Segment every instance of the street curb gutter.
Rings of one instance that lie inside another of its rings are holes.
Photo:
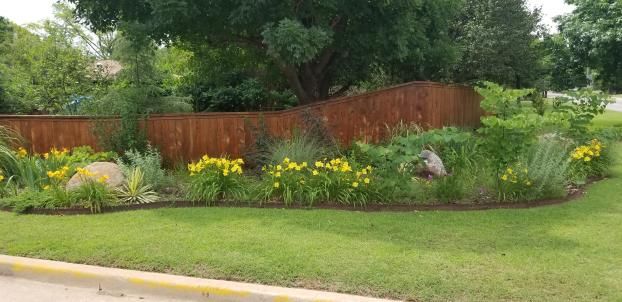
[[[297,289],[206,279],[101,267],[19,257],[0,255],[0,275],[71,286],[98,289],[110,293],[157,296],[196,301],[251,302],[358,302],[389,302],[389,300],[301,289]]]

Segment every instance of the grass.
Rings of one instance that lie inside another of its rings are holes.
[[[608,110],[603,114],[595,118],[594,123],[596,127],[622,127],[622,112],[619,112]]]
[[[0,253],[74,262],[286,286],[295,286],[422,301],[622,301],[622,243],[622,196],[619,189],[622,185],[622,164],[613,168],[613,178],[595,183],[582,198],[562,205],[532,209],[465,212],[368,213],[320,210],[234,209],[221,208],[149,210],[91,216],[48,217],[44,216],[23,216],[0,212]],[[622,145],[617,145],[618,155],[622,150]]]

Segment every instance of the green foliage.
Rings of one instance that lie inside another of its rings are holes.
[[[566,193],[566,186],[568,183],[568,171],[570,162],[568,154],[568,148],[569,142],[559,138],[542,139],[528,151],[527,161],[528,177],[531,180],[532,184],[528,193],[524,198],[530,200],[563,197]]]
[[[358,206],[364,206],[372,202],[380,202],[383,198],[375,184],[376,180],[372,173],[372,167],[359,168],[356,163],[352,163],[344,158],[333,159],[329,161],[325,160],[313,162],[295,162],[286,157],[281,162],[262,167],[263,173],[257,189],[257,196],[261,201],[266,202],[277,200],[282,201],[287,205],[291,205],[297,202],[303,205],[310,206],[322,202],[338,202],[345,205]]]
[[[144,0],[129,2],[125,0],[115,0],[103,2],[96,0],[71,0],[76,6],[78,14],[100,30],[108,30],[116,26],[138,22],[148,34],[158,42],[182,41],[196,48],[205,46],[214,49],[235,47],[255,58],[257,63],[263,63],[255,77],[280,73],[280,82],[285,82],[303,104],[344,92],[340,88],[347,88],[357,82],[370,78],[375,70],[372,66],[380,66],[386,71],[404,80],[438,78],[441,67],[453,59],[455,50],[448,36],[449,24],[460,2],[453,0],[443,1],[425,0],[414,2],[408,0],[355,2],[340,1],[288,2],[270,0],[266,2],[241,2],[220,0],[213,2],[201,2],[186,0]],[[237,65],[241,70],[254,71],[257,64],[251,66]]]
[[[577,54],[573,52],[573,46],[564,35],[557,34],[549,37],[545,37],[543,41],[543,45],[545,49],[543,58],[548,66],[549,70],[548,79],[549,83],[544,90],[563,91],[580,87],[584,87],[588,85],[588,81],[586,69],[580,58],[576,57]]]
[[[0,199],[0,206],[5,207],[11,208],[14,212],[19,213],[23,213],[35,208],[54,208],[54,200],[52,196],[46,192],[41,191],[36,189],[27,189],[14,196],[11,196]]]
[[[597,83],[605,89],[616,90],[622,89],[622,55],[618,50],[620,43],[619,37],[622,33],[622,29],[617,22],[622,16],[622,4],[618,1],[610,1],[572,0],[567,2],[575,6],[574,11],[560,19],[560,32],[567,41],[573,58],[577,59],[576,64],[580,67],[588,67],[595,71]]]
[[[455,66],[452,78],[458,82],[492,81],[516,88],[526,87],[533,84],[537,79],[542,68],[536,42],[538,38],[539,24],[541,17],[540,9],[530,10],[526,0],[467,0],[460,15],[455,20],[453,26],[453,35],[462,50],[460,59]]]
[[[126,183],[116,191],[121,203],[128,204],[143,204],[156,202],[158,199],[157,193],[152,190],[152,186],[147,180],[146,182],[145,174],[140,167],[134,167],[126,175]]]
[[[312,162],[327,157],[331,157],[335,153],[328,149],[320,142],[315,138],[310,135],[302,133],[296,133],[291,138],[283,139],[277,139],[269,146],[267,158],[262,162],[266,164],[273,164],[280,163],[285,158],[289,158],[293,161],[298,162]]]
[[[332,43],[332,31],[328,31],[317,26],[313,26],[309,28],[305,27],[300,21],[286,18],[275,24],[268,24],[262,34],[264,43],[268,44],[267,54],[274,57],[280,61],[297,66],[310,61],[319,55],[322,50]]]
[[[166,183],[166,173],[162,166],[162,158],[158,150],[152,146],[148,146],[144,152],[133,150],[126,151],[123,156],[117,160],[117,164],[119,165],[126,176],[129,176],[134,170],[139,169],[144,177],[144,182],[150,185],[154,189],[159,189]]]
[[[483,127],[478,130],[482,138],[482,146],[492,164],[498,172],[517,161],[518,157],[526,151],[532,144],[536,142],[537,130],[544,125],[544,120],[539,115],[524,113],[520,106],[520,99],[533,92],[530,90],[525,90],[505,89],[495,83],[485,82],[483,87],[477,87],[476,89],[484,98],[481,103],[481,107],[489,114],[481,118]]]
[[[114,192],[105,182],[88,177],[84,177],[81,185],[71,192],[77,203],[85,207],[90,209],[92,213],[101,213],[102,208],[112,206],[117,204],[118,200]]]
[[[429,149],[441,152],[459,149],[464,145],[472,141],[472,133],[451,127],[446,127],[442,129],[435,129],[420,133],[416,130],[397,131],[387,145],[375,145],[359,142],[355,144],[353,151],[354,156],[359,160],[372,163],[374,167],[384,170],[393,171],[399,170],[403,172],[407,172],[412,175],[414,171],[419,155],[423,149]]]
[[[245,163],[241,159],[231,160],[224,158],[211,158],[206,155],[200,161],[187,165],[190,172],[190,181],[186,190],[186,195],[189,200],[193,202],[204,202],[208,205],[214,205],[217,200],[243,200],[246,195],[246,182],[242,175],[243,171],[241,166]]]
[[[613,102],[609,95],[599,91],[595,91],[590,88],[585,88],[574,91],[567,91],[564,96],[555,98],[554,105],[555,110],[565,113],[570,126],[569,133],[572,137],[580,139],[587,139],[589,128],[593,120],[596,116],[604,113],[606,107],[609,103]]]
[[[608,172],[613,160],[609,151],[609,146],[597,139],[593,139],[584,144],[576,147],[571,154],[570,175],[570,180],[576,184],[585,184],[590,178],[606,176]]]
[[[41,24],[32,25],[27,29],[11,24],[13,35],[11,35],[0,44],[0,72],[3,82],[0,89],[9,106],[5,110],[13,112],[21,112],[28,113],[33,112],[56,113],[62,111],[74,98],[88,94],[91,88],[91,79],[89,79],[89,67],[92,61],[79,48],[75,48],[73,44],[73,36],[58,24],[51,21],[46,21]]]

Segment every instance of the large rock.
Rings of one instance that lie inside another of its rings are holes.
[[[447,175],[444,165],[440,157],[433,152],[428,150],[423,150],[419,156],[424,161],[425,167],[426,172],[435,177],[442,177]]]
[[[103,176],[107,176],[106,183],[110,188],[115,188],[120,186],[124,183],[125,179],[123,172],[117,164],[108,162],[95,162],[83,168],[87,170],[94,175],[90,176],[82,175],[78,173],[74,174],[68,182],[66,186],[67,189],[70,190],[77,188],[83,184],[88,177],[97,181],[99,179]]]

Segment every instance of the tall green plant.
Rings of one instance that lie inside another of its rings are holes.
[[[520,100],[534,91],[527,89],[506,89],[497,84],[489,82],[484,82],[482,87],[476,87],[476,91],[483,96],[481,107],[488,113],[480,119],[483,126],[478,131],[482,137],[482,146],[492,162],[496,169],[498,175],[501,170],[506,168],[513,163],[532,145],[536,142],[537,130],[542,126],[544,122],[542,117],[536,114],[529,114],[524,112],[520,105]]]
[[[556,98],[553,104],[556,111],[566,114],[566,117],[569,123],[569,134],[575,138],[586,140],[588,138],[589,128],[594,118],[598,115],[603,114],[608,104],[612,102],[611,97],[607,94],[600,91],[596,91],[590,88],[583,88],[576,91],[567,91],[564,96]]]

